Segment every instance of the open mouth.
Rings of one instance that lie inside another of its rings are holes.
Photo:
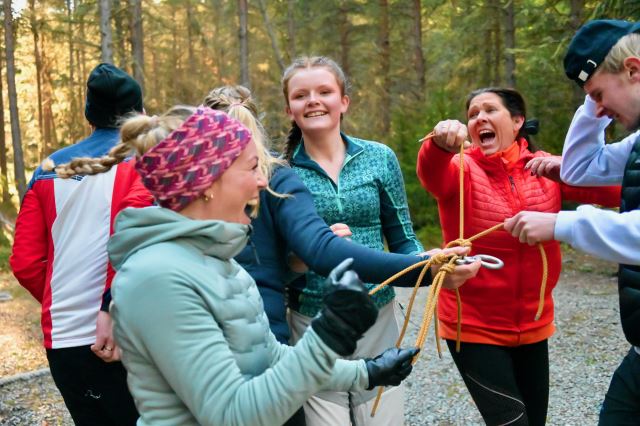
[[[479,136],[481,145],[485,145],[491,143],[495,141],[496,136],[495,132],[488,130],[482,130],[479,132]]]
[[[327,113],[322,111],[314,111],[316,112],[311,112],[304,115],[306,119],[307,118],[311,118],[323,116],[328,114]]]

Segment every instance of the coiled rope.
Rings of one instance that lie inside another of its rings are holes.
[[[438,299],[442,285],[447,274],[454,271],[457,261],[461,256],[450,254],[438,253],[428,259],[418,262],[395,274],[369,291],[369,296],[374,294],[400,277],[413,270],[422,267],[413,289],[406,311],[405,318],[400,334],[396,342],[396,347],[400,348],[408,327],[417,292],[420,287],[426,273],[433,265],[442,265],[436,274],[429,289],[429,293],[423,314],[421,325],[414,346],[422,349],[432,320],[434,321],[434,331],[438,355],[441,359],[441,349],[436,312]],[[471,247],[473,241],[502,228],[504,224],[500,223],[466,239],[464,237],[464,144],[460,144],[459,161],[459,204],[460,208],[459,223],[459,238],[446,244],[446,248],[458,246]],[[548,267],[546,254],[542,244],[538,243],[543,268],[538,307],[535,317],[536,322],[540,318],[544,308],[544,303],[548,274]],[[456,352],[460,352],[462,312],[462,304],[459,289],[455,290],[457,305],[456,343]],[[380,386],[371,413],[371,417],[375,416],[384,388]],[[432,138],[436,132],[431,132],[420,141]],[[415,364],[422,351],[411,361]]]

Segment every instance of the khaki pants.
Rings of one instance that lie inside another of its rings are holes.
[[[355,426],[394,426],[404,424],[404,386],[386,388],[374,417],[369,416],[378,391],[377,387],[370,391],[354,392],[320,392],[312,397],[304,404],[304,408],[307,426],[346,426],[351,424],[350,419],[351,411],[355,420]],[[399,309],[395,300],[381,308],[376,322],[358,342],[356,350],[350,359],[373,358],[387,349],[394,346],[399,335],[400,326],[398,320]],[[291,310],[288,317],[292,335],[292,345],[299,340],[310,323],[312,319]]]

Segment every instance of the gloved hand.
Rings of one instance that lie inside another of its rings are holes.
[[[393,347],[388,349],[373,359],[365,359],[369,380],[369,385],[367,390],[370,390],[377,386],[398,386],[411,372],[413,367],[412,363],[412,359],[421,350],[417,348],[401,349]]]
[[[332,270],[325,282],[323,301],[324,305],[320,313],[312,320],[311,325],[314,330],[325,343],[341,356],[346,356],[351,354],[355,351],[357,342],[362,336],[376,321],[378,312],[366,289],[355,272],[349,269],[354,259],[349,258],[345,260]]]

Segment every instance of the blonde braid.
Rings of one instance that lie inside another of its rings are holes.
[[[195,111],[195,107],[185,106],[177,106],[172,108],[160,117],[141,114],[134,114],[124,121],[120,130],[121,141],[116,144],[106,155],[98,158],[84,157],[74,158],[71,162],[56,166],[50,158],[46,159],[42,164],[43,170],[54,170],[60,178],[69,178],[75,175],[93,175],[109,171],[112,167],[120,163],[135,152],[136,156],[141,156],[152,147],[165,138],[189,116]]]

